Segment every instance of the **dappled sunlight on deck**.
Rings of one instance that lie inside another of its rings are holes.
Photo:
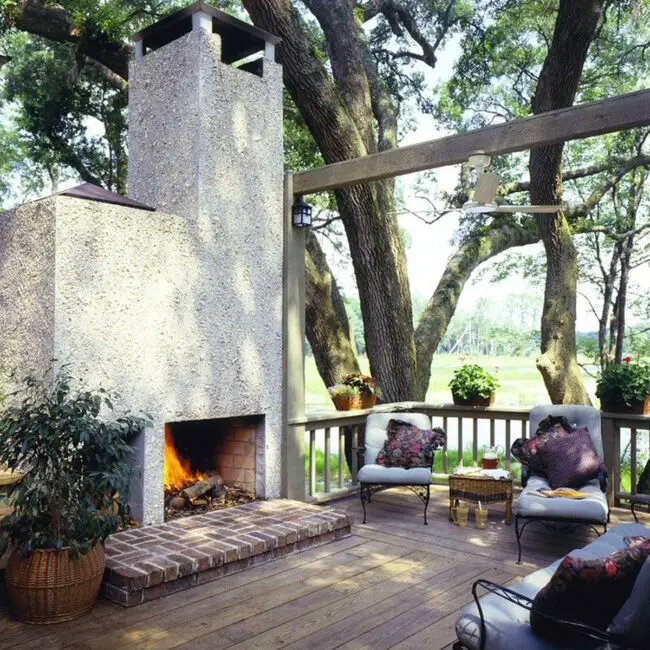
[[[68,647],[107,649],[123,647],[157,650],[171,648],[256,650],[274,648],[327,650],[337,648],[394,648],[405,650],[448,648],[455,638],[454,625],[459,610],[471,600],[471,583],[480,578],[509,584],[592,539],[590,534],[560,537],[531,530],[525,541],[524,565],[517,565],[514,527],[503,524],[504,506],[491,506],[488,528],[477,530],[472,516],[463,530],[448,521],[447,487],[433,486],[428,527],[422,524],[422,506],[414,494],[399,488],[375,494],[368,508],[368,524],[354,524],[352,537],[297,553],[128,610],[102,600],[91,614],[80,620],[49,627],[23,626],[5,616],[0,622],[0,648],[35,647],[44,650]],[[360,521],[361,506],[357,496],[335,503],[337,510],[345,509]],[[627,509],[614,509],[611,523],[633,520]],[[650,516],[641,513],[642,522],[650,524]]]

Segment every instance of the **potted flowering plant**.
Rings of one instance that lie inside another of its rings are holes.
[[[358,409],[362,408],[361,396],[357,388],[341,383],[340,383],[328,388],[328,392],[337,410],[347,411],[353,409]]]
[[[452,394],[453,401],[455,405],[466,406],[491,406],[494,402],[496,389],[500,386],[496,378],[478,365],[472,364],[466,364],[454,371],[453,377],[449,384]]]
[[[361,397],[361,408],[371,408],[376,405],[376,398],[381,396],[381,390],[377,387],[375,378],[371,376],[358,373],[352,373],[345,376],[342,383],[353,388],[357,389]]]
[[[633,363],[630,356],[624,358],[622,364],[610,363],[603,371],[598,379],[596,394],[600,399],[602,411],[637,414],[650,414],[650,365],[642,363]]]

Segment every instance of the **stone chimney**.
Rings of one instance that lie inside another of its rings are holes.
[[[92,387],[100,385],[120,391],[122,406],[151,414],[155,424],[135,443],[139,476],[131,495],[135,515],[145,524],[161,522],[164,510],[163,469],[164,428],[181,422],[205,432],[224,428],[224,421],[251,418],[257,425],[255,460],[249,451],[241,467],[254,466],[257,497],[279,497],[282,479],[283,249],[282,69],[273,61],[276,38],[200,2],[167,17],[136,36],[136,56],[130,70],[129,131],[129,201],[94,190],[55,196],[22,206],[0,216],[0,361],[3,366],[42,369],[54,359],[69,366]]]
[[[129,196],[161,210],[181,215],[188,219],[206,219],[217,232],[226,226],[240,231],[242,239],[252,231],[258,232],[268,218],[269,209],[276,210],[282,183],[282,68],[274,62],[275,47],[279,39],[201,2],[197,2],[135,35],[136,57],[130,69],[129,94]]]

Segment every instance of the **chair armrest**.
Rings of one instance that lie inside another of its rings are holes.
[[[482,579],[476,581],[472,587],[472,595],[478,608],[480,620],[480,643],[479,650],[484,650],[486,641],[486,624],[478,593],[479,587],[531,612],[532,606],[532,599],[506,587],[490,581]],[[612,642],[612,636],[597,628],[576,622],[557,618],[537,611],[536,615],[586,637],[603,642]]]

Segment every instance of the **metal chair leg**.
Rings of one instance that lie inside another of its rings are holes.
[[[368,489],[364,487],[364,484],[360,484],[360,495],[363,511],[364,516],[363,517],[363,524],[366,524],[366,501],[364,497],[364,492]]]
[[[430,485],[427,485],[426,496],[424,503],[424,525],[428,525],[427,518],[427,511],[430,499]]]
[[[521,564],[522,547],[521,546],[521,535],[523,531],[519,527],[519,516],[515,514],[515,530],[518,548],[518,557],[517,564]]]
[[[637,504],[638,503],[633,501],[631,504],[631,512],[634,518],[636,524],[637,523],[638,525],[639,522],[638,517],[635,511],[635,508]]]

